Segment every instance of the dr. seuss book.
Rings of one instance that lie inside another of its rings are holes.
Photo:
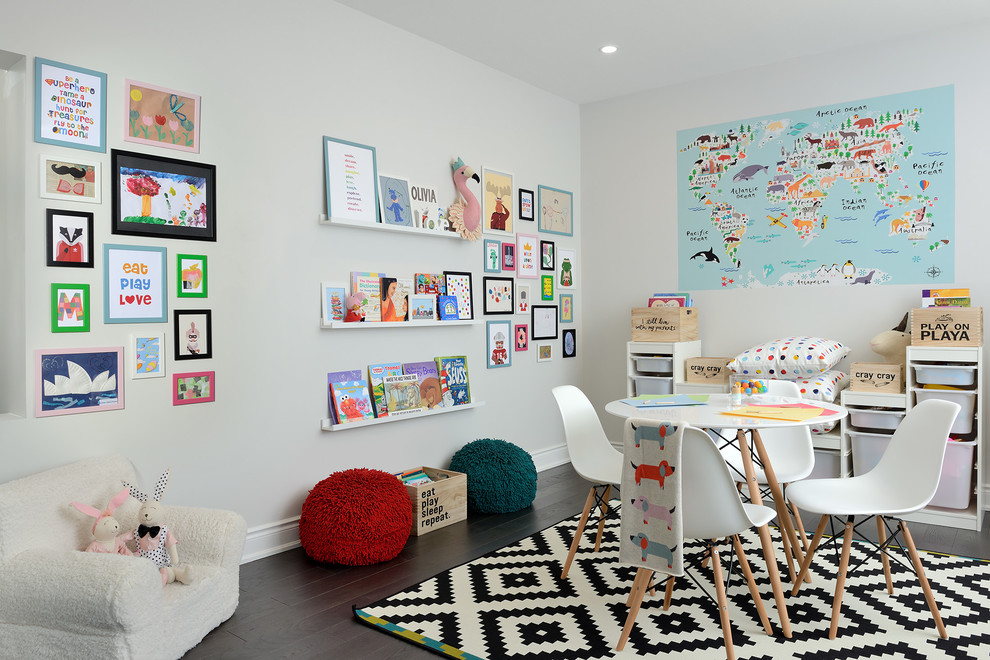
[[[438,312],[441,320],[458,320],[458,311],[457,300],[455,296],[443,295],[438,296]]]
[[[395,416],[420,413],[425,409],[421,406],[418,378],[415,374],[403,375],[385,376],[383,380],[389,416]]]
[[[446,295],[446,286],[443,274],[415,273],[415,293],[430,293],[438,295]]]
[[[430,409],[443,406],[442,395],[436,362],[430,361],[403,363],[403,374],[413,374],[417,376],[420,389],[421,406],[425,408]]]
[[[470,403],[471,399],[470,394],[467,360],[466,356],[442,356],[435,359],[441,378],[445,380],[454,405],[461,405]]]
[[[335,383],[340,383],[360,380],[362,377],[360,370],[346,370],[348,371],[328,372],[328,384],[327,388],[329,412],[331,418],[334,424],[339,423],[334,403],[334,397],[331,386]]]
[[[402,364],[399,362],[388,362],[390,363],[373,364],[368,366],[368,373],[375,414],[376,417],[385,417],[388,415],[386,398],[385,399],[384,378],[385,376],[402,374]]]
[[[381,277],[381,321],[386,322],[408,321],[409,296],[412,292],[413,284],[412,278],[401,278]]]
[[[333,383],[331,387],[338,419],[341,424],[374,418],[368,387],[367,380],[358,380]]]
[[[353,271],[351,275],[351,293],[363,295],[361,310],[364,314],[365,322],[381,322],[381,284],[380,280],[383,274],[375,272],[363,272]]]

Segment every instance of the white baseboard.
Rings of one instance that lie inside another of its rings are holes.
[[[566,444],[559,445],[536,451],[531,454],[538,473],[548,469],[569,463],[570,461],[567,449]]]

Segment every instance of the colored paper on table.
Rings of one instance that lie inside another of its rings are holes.
[[[651,395],[647,394],[631,398],[623,399],[622,402],[628,405],[640,408],[649,407],[668,407],[679,406],[702,405],[708,402],[709,394],[693,395],[680,394],[674,395]]]
[[[818,416],[823,412],[823,408],[809,407],[763,406],[746,406],[741,408],[726,411],[721,413],[726,415],[788,421],[805,421]]]

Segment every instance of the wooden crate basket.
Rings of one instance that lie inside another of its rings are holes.
[[[725,384],[729,382],[730,371],[725,367],[734,358],[722,357],[694,357],[685,360],[685,382],[694,383]]]
[[[633,308],[631,312],[631,338],[633,342],[670,342],[693,341],[698,339],[698,319],[697,308],[689,307],[646,307],[644,308]]]
[[[855,362],[850,367],[850,391],[861,392],[899,393],[904,391],[904,382],[903,366],[899,364]]]
[[[411,535],[418,536],[466,519],[467,511],[467,474],[424,466],[419,468],[433,480],[431,483],[405,486],[410,499],[413,516]]]
[[[983,307],[934,307],[913,309],[911,315],[911,346],[983,346]]]

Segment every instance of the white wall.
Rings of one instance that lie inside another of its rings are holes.
[[[481,310],[482,245],[321,225],[316,220],[325,210],[322,135],[329,135],[376,146],[380,171],[436,187],[445,206],[455,199],[449,164],[458,155],[480,172],[482,165],[515,174],[515,185],[535,190],[540,183],[575,191],[580,188],[579,107],[332,2],[289,3],[272,11],[257,12],[238,2],[205,2],[191,8],[139,8],[119,1],[94,11],[63,1],[40,4],[21,2],[3,11],[0,48],[27,55],[30,73],[35,55],[108,73],[108,147],[185,158],[186,154],[123,142],[125,77],[202,95],[202,152],[189,159],[217,165],[218,242],[214,243],[115,236],[110,233],[109,181],[104,182],[102,206],[79,205],[96,213],[96,241],[166,246],[171,290],[176,252],[206,253],[209,258],[209,299],[192,303],[171,297],[168,309],[208,307],[213,311],[214,359],[167,363],[168,371],[216,370],[216,403],[171,407],[171,378],[125,382],[125,410],[36,420],[33,416],[33,353],[36,348],[125,345],[131,333],[167,327],[102,324],[102,253],[99,246],[94,270],[47,269],[42,258],[46,201],[38,198],[38,154],[93,155],[34,143],[30,112],[23,118],[25,214],[6,220],[26,226],[26,389],[28,417],[0,422],[0,482],[87,456],[119,451],[134,460],[146,484],[168,465],[174,470],[166,502],[236,509],[256,528],[297,515],[309,488],[335,470],[364,466],[395,471],[424,464],[445,467],[454,450],[482,436],[507,439],[536,454],[563,445],[563,434],[549,388],[578,379],[579,359],[536,364],[535,350],[515,355],[512,368],[485,370],[485,325],[424,329],[349,331],[320,330],[319,281],[345,280],[351,270],[376,270],[401,275],[450,269],[474,272],[475,304]],[[413,361],[462,352],[469,356],[472,396],[488,405],[475,410],[334,433],[319,430],[327,414],[326,373],[387,360]],[[49,283],[80,278],[94,291],[93,330],[86,336],[49,333]],[[556,244],[580,250],[579,235]],[[33,72],[28,80],[28,107],[33,106]],[[108,174],[110,153],[98,156]]]
[[[955,85],[956,231],[955,235],[956,283],[969,287],[976,305],[990,301],[986,262],[986,176],[990,139],[985,124],[990,95],[982,65],[990,56],[986,24],[913,39],[864,45],[862,52],[842,52],[791,61],[583,106],[581,112],[584,243],[595,248],[585,259],[587,287],[584,292],[595,317],[609,321],[586,324],[586,339],[600,348],[583,361],[583,376],[591,398],[600,406],[624,390],[625,343],[629,340],[629,307],[643,305],[651,292],[677,290],[676,130],[828,104],[950,84]],[[759,342],[796,333],[834,338],[853,348],[845,363],[879,360],[867,345],[872,336],[897,324],[908,309],[919,305],[921,284],[897,286],[694,291],[704,355],[732,356]],[[607,419],[607,430],[617,438],[621,426]],[[690,66],[687,53],[680,66]]]

